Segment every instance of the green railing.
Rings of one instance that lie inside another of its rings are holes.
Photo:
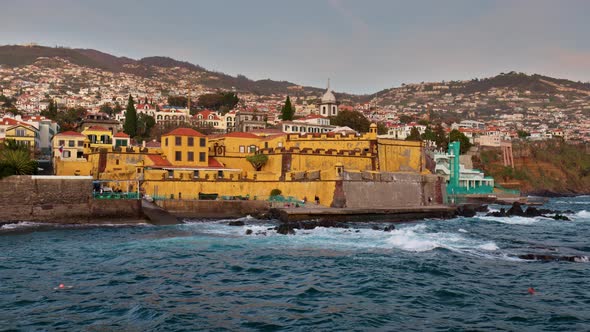
[[[112,192],[104,193],[94,192],[92,196],[96,199],[138,199],[141,197],[135,192],[124,193]]]

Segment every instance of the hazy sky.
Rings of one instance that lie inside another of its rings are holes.
[[[501,72],[516,71],[537,73],[590,82],[590,0],[575,1],[511,0],[496,1],[461,0],[445,1],[311,0],[307,1],[257,0],[230,1],[222,0],[200,1],[160,0],[0,0],[0,44],[16,44],[32,42],[50,46],[59,45],[80,48],[92,48],[116,55],[134,58],[156,55],[168,56],[234,75],[243,74],[253,79],[286,80],[301,84],[323,87],[329,76],[336,92],[371,93],[403,83],[474,78],[494,75]]]

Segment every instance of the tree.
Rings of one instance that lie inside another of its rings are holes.
[[[19,144],[13,140],[7,140],[0,148],[0,178],[13,175],[22,175],[37,174],[38,164],[39,163],[31,158],[31,153],[27,147]]]
[[[51,101],[50,99],[49,104],[46,109],[40,113],[43,117],[44,116],[49,119],[56,120],[58,115],[58,108],[56,103],[52,100]]]
[[[285,103],[281,110],[281,119],[284,121],[292,121],[295,114],[295,109],[292,105],[289,96],[287,96]]]
[[[400,123],[405,124],[412,122],[413,118],[407,115],[401,115],[399,118]]]
[[[238,97],[235,93],[231,92],[221,92],[215,93],[204,94],[200,96],[197,101],[197,106],[204,108],[222,112],[222,114],[234,108],[240,101]]]
[[[462,133],[456,129],[455,129],[450,132],[450,140],[451,142],[455,141],[459,141],[460,143],[460,153],[463,154],[467,152],[471,147],[472,145],[469,140],[469,138]]]
[[[256,171],[260,171],[262,167],[266,164],[268,160],[268,156],[264,154],[256,154],[254,155],[248,156],[247,155],[246,160],[252,164]]]
[[[168,96],[167,101],[168,105],[173,106],[186,108],[188,104],[188,100],[187,97],[181,96]]]
[[[132,138],[136,136],[137,132],[137,113],[134,104],[133,96],[129,95],[125,116],[124,131],[127,134]]]
[[[62,132],[66,131],[75,130],[80,122],[87,112],[85,108],[81,107],[77,107],[75,108],[69,108],[66,110],[58,113],[55,120],[59,125]]]
[[[330,124],[338,126],[347,126],[350,128],[359,132],[369,132],[370,122],[361,112],[355,111],[340,111],[336,117],[330,117]]]
[[[377,131],[378,135],[383,135],[388,134],[388,129],[386,125],[382,122],[378,122],[377,125]]]
[[[156,123],[155,119],[151,116],[147,114],[143,113],[142,113],[138,115],[137,133],[137,137],[141,138],[142,140],[146,140],[150,137],[150,133],[152,129],[155,125]]]
[[[420,141],[422,140],[421,135],[419,131],[416,127],[412,127],[410,133],[410,135],[406,137],[406,140],[411,141]]]
[[[112,116],[114,114],[114,110],[111,106],[110,103],[106,103],[100,106],[100,112],[102,112],[110,116]]]
[[[527,132],[523,130],[518,130],[517,133],[519,138],[523,139],[531,135]]]

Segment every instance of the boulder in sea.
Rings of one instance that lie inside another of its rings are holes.
[[[291,224],[287,223],[283,223],[276,227],[276,232],[280,234],[286,235],[291,234],[295,234],[294,226]]]
[[[523,211],[520,203],[519,202],[515,202],[511,205],[513,206],[507,211],[507,215],[512,216],[525,216],[524,211]]]
[[[373,227],[372,225],[372,230],[381,230],[381,228],[379,226],[375,225]]]
[[[394,230],[395,230],[395,226],[393,225],[388,225],[390,226],[386,226],[383,230],[385,232],[390,232]]]
[[[246,235],[250,235],[254,232],[250,229],[247,229],[246,231]]]
[[[463,205],[464,206],[459,206],[456,211],[457,215],[459,216],[466,217],[471,218],[469,217],[474,217],[476,214],[477,213],[475,208],[471,206]]]
[[[243,221],[239,220],[234,220],[236,221],[232,221],[227,224],[230,226],[243,226],[246,224]]]
[[[507,216],[506,212],[504,208],[501,208],[500,211],[496,211],[488,213],[486,216],[499,217],[505,217]]]
[[[554,220],[571,221],[571,219],[566,216],[562,215],[558,213],[557,213],[552,217]]]

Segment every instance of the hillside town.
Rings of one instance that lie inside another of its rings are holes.
[[[371,122],[380,124],[379,134],[389,138],[406,140],[416,128],[423,135],[429,125],[441,124],[446,132],[456,129],[468,137],[471,143],[486,146],[500,146],[500,142],[517,139],[542,140],[558,137],[571,142],[590,142],[590,88],[585,84],[514,73],[502,74],[492,79],[430,83],[408,84],[372,95],[338,100],[329,83],[323,95],[293,92],[289,97],[295,111],[293,119],[281,120],[281,111],[287,94],[262,95],[252,91],[230,91],[239,101],[230,109],[209,109],[198,104],[202,95],[220,93],[219,89],[208,87],[202,77],[208,74],[183,67],[165,67],[151,66],[152,77],[77,65],[63,58],[38,57],[32,64],[12,67],[0,64],[0,140],[11,138],[22,140],[18,136],[32,130],[34,139],[28,143],[42,156],[51,156],[52,136],[65,129],[83,130],[93,126],[109,128],[112,134],[122,131],[128,97],[132,96],[137,114],[144,114],[154,119],[155,123],[169,127],[190,126],[207,133],[249,132],[318,133],[356,133],[360,131],[344,126],[336,126],[330,121],[342,111],[357,111]],[[61,112],[71,108],[81,110],[72,128],[62,128],[54,121],[43,115],[52,104]],[[174,105],[170,103],[171,98],[182,97],[184,102]],[[12,133],[17,137],[9,137],[8,131],[17,127]]]

